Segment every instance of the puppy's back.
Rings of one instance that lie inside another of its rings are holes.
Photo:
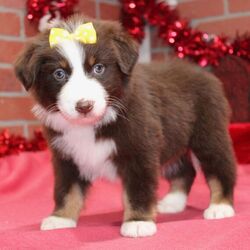
[[[172,59],[165,63],[160,63],[156,62],[148,64],[138,64],[135,70],[144,76],[142,78],[149,79],[144,81],[149,85],[148,88],[154,97],[159,97],[162,104],[160,110],[166,106],[171,104],[177,107],[184,108],[189,106],[191,110],[199,115],[206,113],[208,109],[219,111],[221,116],[228,121],[229,115],[230,115],[228,103],[225,97],[222,83],[215,76],[201,68],[191,63],[177,59]],[[181,112],[181,110],[175,110]]]

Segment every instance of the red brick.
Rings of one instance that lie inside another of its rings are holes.
[[[18,119],[25,120],[34,120],[34,117],[31,112],[31,109],[33,105],[33,101],[28,97],[1,97],[0,100],[0,111],[1,109],[0,116],[0,120],[20,120]]]
[[[27,37],[31,37],[36,35],[36,33],[37,35],[39,31],[38,30],[37,24],[31,22],[26,19],[28,18],[25,18],[24,24],[25,30],[25,34]]]
[[[23,134],[23,126],[10,126],[6,127],[0,126],[0,134],[4,129],[8,129],[9,133],[11,134],[23,136],[24,132]]]
[[[5,7],[15,8],[24,9],[26,6],[26,2],[28,1],[24,0],[0,0],[0,6]]]
[[[100,3],[100,17],[101,19],[110,20],[119,20],[120,16],[120,6],[116,5],[112,5],[107,3]]]
[[[0,41],[0,62],[7,63],[13,63],[16,58],[18,54],[22,49],[24,45],[24,43],[23,42],[11,41]]]
[[[240,35],[245,33],[250,30],[249,29],[250,20],[250,16],[246,17],[242,17],[227,19],[222,20],[218,21],[209,22],[205,23],[202,23],[197,26],[197,28],[203,31],[205,31],[209,33],[220,34],[229,35],[227,36],[235,37],[235,36],[238,31]]]
[[[9,12],[2,13],[1,11],[0,16],[0,24],[8,24],[6,25],[0,25],[0,34],[5,35],[10,35],[19,36],[20,34],[20,18],[17,14],[13,13],[7,13]]]
[[[21,88],[21,84],[17,79],[15,76],[13,69],[0,69],[0,91],[19,91],[23,88]]]
[[[165,56],[165,52],[153,52],[152,55],[152,61],[165,61],[166,57]]]
[[[192,1],[179,3],[178,5],[178,9],[181,17],[190,19],[207,17],[210,16],[222,15],[224,13],[224,9],[223,0],[194,0]]]
[[[239,12],[250,11],[250,1],[248,0],[228,0],[229,7],[229,11],[232,12]]]
[[[96,17],[96,4],[94,0],[86,0],[82,1],[79,1],[79,3],[76,7],[76,10],[81,13],[90,17]]]

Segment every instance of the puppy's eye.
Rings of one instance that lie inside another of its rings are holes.
[[[93,66],[93,70],[94,74],[98,75],[102,75],[103,74],[105,70],[105,66],[102,64],[96,64]]]
[[[61,82],[65,80],[67,76],[67,73],[62,69],[56,69],[53,74],[54,78],[58,81]]]

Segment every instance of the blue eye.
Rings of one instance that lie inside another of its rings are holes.
[[[53,74],[54,78],[58,81],[60,82],[65,80],[67,76],[67,73],[62,69],[56,69]]]
[[[105,70],[105,66],[104,65],[99,63],[100,64],[95,64],[93,67],[93,72],[97,75],[102,75],[103,74]]]

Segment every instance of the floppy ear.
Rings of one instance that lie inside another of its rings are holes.
[[[115,47],[116,54],[118,58],[118,63],[122,72],[128,75],[130,74],[138,58],[138,47],[139,47],[136,41],[126,32],[120,29],[119,33],[114,34],[113,39]]]
[[[36,69],[35,71],[36,65],[36,63],[34,59],[34,52],[36,47],[37,46],[32,43],[31,43],[26,46],[26,47],[21,53],[18,57],[15,63],[14,67],[15,73],[17,77],[22,83],[26,90],[28,91],[32,85],[35,79]]]

